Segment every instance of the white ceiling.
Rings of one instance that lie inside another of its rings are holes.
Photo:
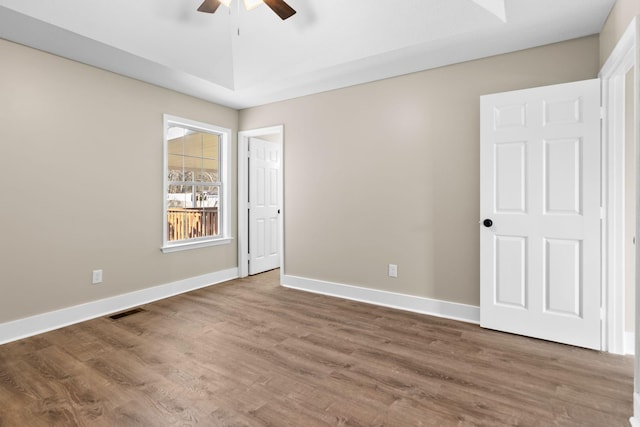
[[[299,13],[282,22],[265,4],[249,12],[236,0],[229,9],[222,5],[214,15],[195,12],[202,0],[0,0],[0,37],[234,108],[243,108],[441,66],[598,33],[615,1],[609,0],[286,0]]]

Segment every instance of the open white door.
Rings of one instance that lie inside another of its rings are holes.
[[[601,349],[601,293],[600,80],[591,80],[490,95],[481,97],[481,237],[481,327],[489,328],[594,349]]]
[[[279,233],[280,197],[279,192],[281,176],[281,155],[278,144],[252,137],[249,142],[249,274],[256,274],[280,267],[280,244]]]

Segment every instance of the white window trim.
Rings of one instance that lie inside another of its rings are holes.
[[[230,231],[231,214],[230,203],[230,191],[231,175],[230,171],[231,159],[231,129],[221,127],[166,114],[163,114],[163,197],[162,243],[161,252],[166,253],[227,244],[233,240]],[[168,178],[166,173],[168,166],[168,147],[167,132],[170,125],[183,126],[192,129],[219,135],[220,139],[220,153],[219,174],[221,183],[219,208],[220,234],[214,237],[188,241],[172,242],[167,241],[167,209],[166,196],[168,189]]]

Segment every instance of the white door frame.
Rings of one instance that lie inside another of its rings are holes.
[[[602,96],[605,113],[602,129],[603,171],[602,178],[603,200],[606,221],[603,230],[603,263],[602,274],[603,290],[602,301],[606,315],[603,324],[603,350],[618,354],[624,354],[625,304],[625,195],[624,191],[625,163],[624,108],[625,96],[624,83],[627,72],[635,66],[635,82],[638,76],[637,55],[638,20],[634,18],[599,73],[602,83]],[[634,96],[637,105],[638,89],[636,84]],[[637,135],[636,129],[636,146],[638,146]]]
[[[624,115],[624,79],[627,72],[634,66],[635,149],[637,154],[640,146],[638,111],[640,104],[639,92],[638,48],[640,48],[640,22],[638,17],[634,17],[599,73],[602,83],[602,97],[606,113],[603,122],[602,140],[603,144],[603,172],[602,176],[603,202],[606,209],[606,225],[603,231],[603,304],[606,314],[603,324],[603,349],[613,353],[624,353],[624,305],[625,301],[624,228]],[[634,415],[630,420],[633,426],[640,427],[640,332],[638,325],[640,307],[639,262],[640,251],[636,251],[635,268],[636,273],[635,300],[636,331],[635,338]],[[636,153],[635,169],[636,195],[636,213],[639,205],[640,172]],[[640,216],[636,215],[636,229],[640,231]]]
[[[248,177],[249,171],[248,166],[249,139],[253,137],[260,137],[271,136],[270,140],[278,144],[279,150],[281,154],[281,161],[280,165],[282,178],[278,184],[278,191],[280,195],[279,206],[281,213],[278,219],[279,223],[280,273],[281,279],[284,274],[284,217],[285,213],[284,208],[284,153],[283,149],[284,133],[284,126],[282,125],[268,127],[238,132],[238,180],[238,272],[239,277],[248,277],[248,264],[249,260],[248,251],[249,246],[248,207]]]

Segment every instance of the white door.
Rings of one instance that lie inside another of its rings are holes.
[[[281,155],[278,144],[255,138],[249,138],[249,145],[249,274],[256,274],[280,267],[280,253],[279,230],[280,198],[278,192],[281,175]]]
[[[480,318],[482,327],[595,349],[601,349],[600,301],[601,295],[600,101],[600,83],[598,79],[490,95],[481,97],[481,225],[481,304]]]

